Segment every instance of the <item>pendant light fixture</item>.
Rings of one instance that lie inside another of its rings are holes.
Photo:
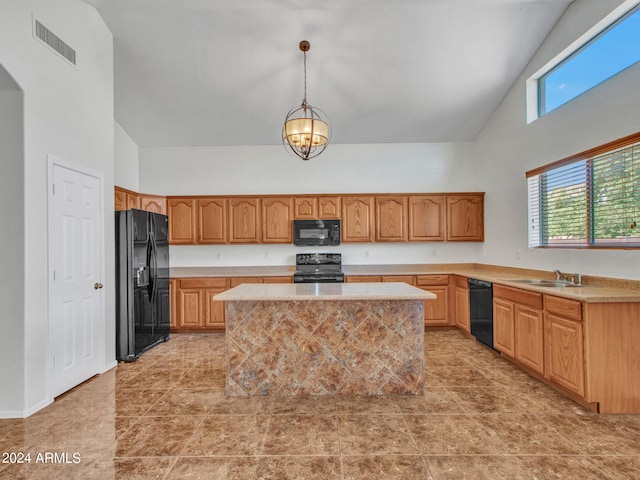
[[[321,110],[311,106],[307,103],[306,68],[306,52],[311,48],[308,41],[302,40],[298,46],[304,55],[304,96],[301,106],[293,108],[287,115],[283,126],[282,139],[287,150],[305,161],[317,156],[324,151],[330,140],[331,130],[327,115]]]

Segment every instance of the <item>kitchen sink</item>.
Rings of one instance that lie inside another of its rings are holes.
[[[553,280],[537,279],[503,279],[506,281],[514,283],[526,284],[531,285],[543,287],[553,287],[557,288],[570,287],[582,287],[582,284],[575,284],[570,282]]]

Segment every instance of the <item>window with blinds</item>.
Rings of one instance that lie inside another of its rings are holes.
[[[640,248],[640,133],[638,133],[540,168],[527,172],[528,186],[528,206],[529,244],[530,248],[545,247],[597,248]]]

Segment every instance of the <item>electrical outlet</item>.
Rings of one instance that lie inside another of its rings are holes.
[[[365,258],[369,258],[369,251],[367,250],[364,251],[364,256]]]
[[[222,256],[222,254],[221,253],[217,253],[216,256],[216,260],[219,261],[221,260]]]

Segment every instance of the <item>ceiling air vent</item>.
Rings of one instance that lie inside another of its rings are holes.
[[[67,60],[74,65],[76,65],[76,51],[46,27],[37,20],[35,20],[35,36]]]

